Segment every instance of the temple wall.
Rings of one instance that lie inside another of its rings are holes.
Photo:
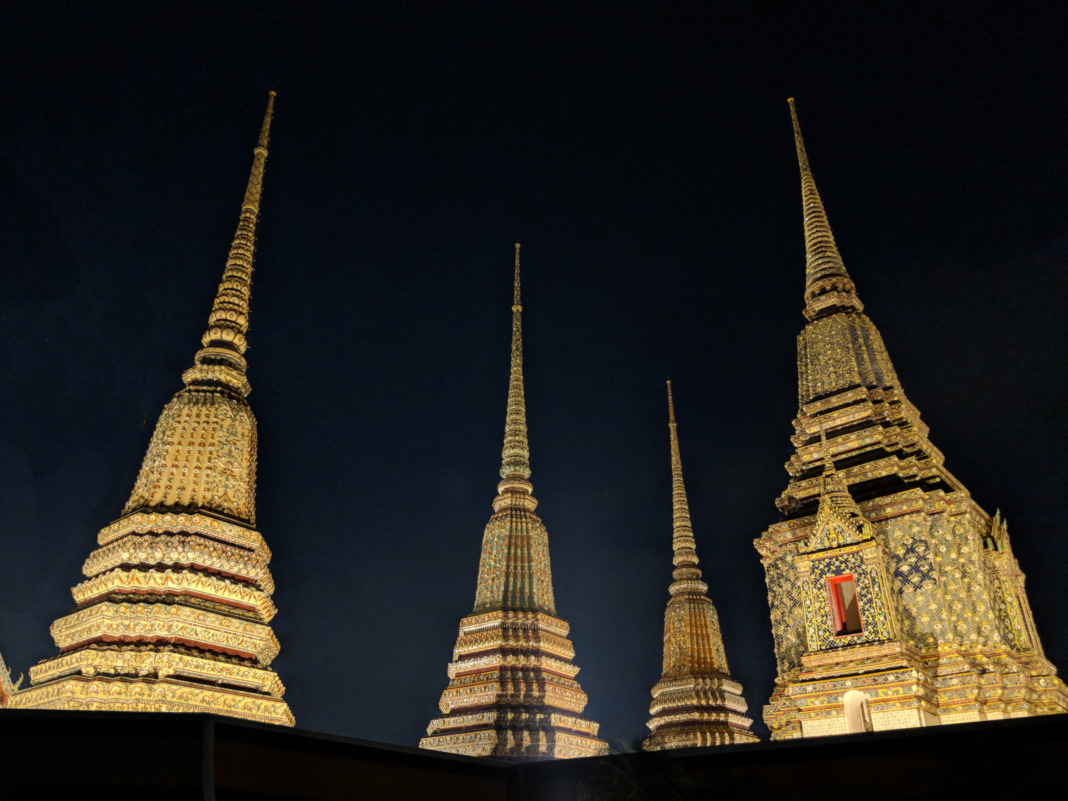
[[[779,676],[800,667],[802,656],[806,648],[805,618],[800,583],[794,560],[797,554],[797,544],[786,545],[773,559],[764,560],[774,643]]]
[[[972,647],[988,646],[1001,643],[982,560],[982,535],[974,515],[938,515],[933,517],[931,530],[935,561],[938,566],[946,602],[945,607],[950,626],[949,637],[943,642]]]
[[[934,560],[930,517],[921,513],[874,523],[876,534],[886,546],[892,560],[887,569],[892,573],[891,584],[903,638],[913,648],[920,649],[951,641],[951,631],[944,608],[945,601]]]
[[[802,720],[802,736],[807,738],[812,737],[845,734],[847,733],[845,716],[844,715],[814,720]]]
[[[944,725],[972,722],[983,720],[984,716],[977,710],[970,710],[968,711],[945,714],[940,716],[940,722]]]
[[[925,721],[925,717],[922,711],[918,709],[901,709],[888,711],[871,711],[872,723],[875,731],[880,731],[918,727],[928,725]]]

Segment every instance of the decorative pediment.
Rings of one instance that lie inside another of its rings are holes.
[[[873,538],[873,530],[869,522],[864,518],[841,478],[833,468],[833,464],[828,464],[823,477],[823,485],[814,529],[807,539],[799,548],[800,553],[810,553],[862,542]]]

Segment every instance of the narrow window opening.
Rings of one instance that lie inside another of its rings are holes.
[[[861,633],[863,628],[859,610],[856,585],[852,574],[828,579],[827,583],[835,636],[844,636]]]

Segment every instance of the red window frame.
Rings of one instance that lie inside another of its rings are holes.
[[[863,619],[859,611],[859,594],[857,590],[854,574],[847,574],[839,576],[826,578],[826,585],[832,616],[834,637],[840,637],[853,636],[864,632]],[[850,581],[853,585],[854,595],[858,602],[857,609],[857,616],[860,628],[850,631],[846,631],[847,621],[840,585]]]

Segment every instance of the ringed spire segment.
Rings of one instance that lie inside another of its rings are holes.
[[[698,560],[683,475],[671,385],[671,381],[667,381],[672,480],[673,530],[672,543],[673,547],[674,581],[669,589],[672,595],[687,589],[695,589],[695,583],[700,584],[699,590],[703,592],[708,589],[701,580],[701,571],[697,568]]]
[[[863,308],[839,252],[820,196],[812,175],[793,99],[788,98],[801,179],[806,255],[806,265],[805,316],[812,320],[826,309],[853,308],[859,311]]]
[[[524,390],[520,279],[520,242],[515,244],[514,283],[512,314],[512,332],[510,374],[505,433],[500,474],[505,483],[511,484],[518,480],[529,485],[528,479],[531,474]]]
[[[276,93],[271,91],[269,98],[242,204],[239,220],[226,262],[222,278],[208,320],[208,327],[201,339],[202,349],[196,354],[194,367],[184,373],[183,379],[187,385],[210,385],[228,387],[246,396],[250,390],[245,374],[247,365],[243,355],[248,348],[247,337],[256,229],[259,214],[268,143]]]

